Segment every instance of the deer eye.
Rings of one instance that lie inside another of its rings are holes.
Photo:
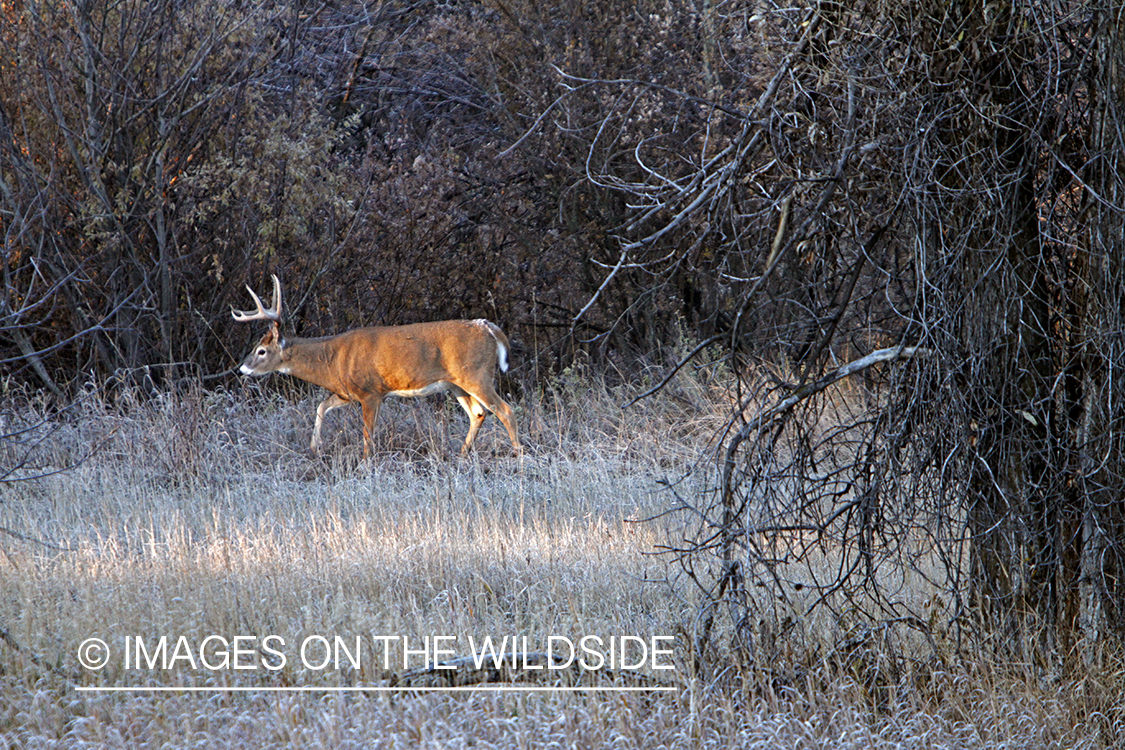
[[[267,351],[263,346],[263,348],[258,349],[257,356],[262,357],[266,356]]]

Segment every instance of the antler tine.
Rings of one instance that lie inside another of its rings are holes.
[[[280,321],[281,315],[281,301],[282,299],[280,282],[276,274],[271,274],[274,288],[274,303],[271,311],[278,321]]]
[[[280,283],[276,274],[272,275],[274,286],[274,304],[270,309],[266,309],[260,299],[248,284],[246,287],[257,307],[257,312],[241,311],[237,310],[231,306],[233,319],[240,322],[248,322],[256,320],[268,320],[280,323],[281,292]]]

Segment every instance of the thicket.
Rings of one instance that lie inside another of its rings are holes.
[[[587,164],[605,106],[602,86],[569,78],[659,77],[666,85],[689,87],[701,24],[689,8],[653,3],[580,4],[557,8],[537,4],[124,2],[27,3],[6,1],[0,23],[0,209],[4,241],[0,356],[7,374],[66,394],[90,375],[166,379],[222,373],[238,357],[250,334],[232,325],[228,307],[276,271],[286,285],[289,322],[301,333],[328,333],[363,324],[395,324],[448,317],[487,316],[502,324],[522,346],[522,358],[568,356],[580,345],[560,342],[617,251],[611,234],[628,212],[624,197],[591,181]],[[684,116],[698,122],[699,103],[684,104],[672,95],[658,112],[648,103],[629,128],[634,134]],[[584,329],[603,332],[631,307],[625,299],[645,288],[643,280],[604,299],[598,314],[585,316]],[[654,340],[630,318],[618,344]]]
[[[876,620],[988,647],[1053,673],[1097,667],[1123,631],[1122,335],[1125,325],[1124,29],[1121,2],[750,2],[710,0],[545,3],[499,0],[477,3],[4,2],[0,25],[0,227],[3,231],[0,355],[6,377],[34,382],[63,396],[89,376],[215,377],[232,365],[250,334],[232,325],[227,306],[276,271],[287,287],[289,324],[302,333],[457,316],[489,316],[516,340],[518,360],[557,367],[583,350],[624,364],[641,355],[673,369],[718,351],[736,378],[729,421],[713,455],[714,492],[685,499],[680,561],[702,592],[697,657],[705,664],[722,629],[725,651],[744,665],[775,663],[793,611],[877,612]],[[937,552],[943,597],[924,612],[902,599],[886,572],[918,570],[918,548]],[[845,560],[830,576],[796,580],[784,570],[830,548]],[[818,592],[805,606],[761,610],[756,587],[791,605],[795,589]],[[673,366],[673,342],[686,330],[694,348]],[[840,399],[845,381],[863,396]]]

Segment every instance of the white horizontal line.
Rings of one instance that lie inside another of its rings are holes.
[[[417,687],[395,686],[76,686],[76,691],[89,692],[141,692],[154,693],[177,692],[373,692],[396,693],[423,692],[555,692],[562,693],[585,692],[674,692],[678,688],[667,686],[643,687],[615,686],[510,686],[483,685],[479,686],[421,686]]]

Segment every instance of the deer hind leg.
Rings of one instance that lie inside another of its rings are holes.
[[[477,408],[484,407],[496,415],[504,425],[508,433],[514,448],[517,454],[522,454],[522,447],[518,439],[516,422],[513,410],[506,402],[502,400],[492,387],[488,384],[484,384],[470,394]],[[483,413],[477,424],[470,429],[469,439],[466,441],[465,450],[469,448],[471,441],[484,418]]]
[[[470,423],[469,431],[465,442],[461,450],[462,454],[467,454],[478,432],[486,417],[487,413],[483,404],[474,397],[463,391],[456,397],[459,403],[468,415]]]
[[[320,404],[317,409],[313,434],[310,447],[314,453],[319,453],[322,446],[321,431],[324,415],[330,410],[349,403],[346,399],[344,399],[333,393]]]

